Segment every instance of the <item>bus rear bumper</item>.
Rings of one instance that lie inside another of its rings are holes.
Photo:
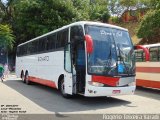
[[[103,96],[109,96],[107,97],[111,96],[124,95],[130,95],[134,94],[136,87],[136,86],[119,87],[98,87],[89,85],[86,89],[85,92],[84,96],[93,97],[100,96],[98,97]]]

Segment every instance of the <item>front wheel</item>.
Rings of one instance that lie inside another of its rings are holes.
[[[65,92],[65,88],[64,79],[62,79],[60,83],[60,89],[61,93],[64,98],[70,98],[72,96],[66,93]]]

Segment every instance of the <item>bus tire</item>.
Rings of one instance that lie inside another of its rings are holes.
[[[26,81],[25,80],[25,76],[23,70],[21,73],[21,78],[24,84]]]
[[[25,74],[25,82],[27,85],[31,85],[29,84],[31,83],[28,78],[29,76],[27,71]]]
[[[70,95],[66,93],[65,94],[64,85],[64,79],[65,78],[61,79],[60,84],[60,91],[63,97],[66,98],[70,98],[72,96]]]

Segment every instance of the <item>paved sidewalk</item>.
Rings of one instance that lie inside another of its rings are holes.
[[[3,81],[5,82],[0,82],[0,102],[1,110],[2,112],[2,108],[3,106],[5,110],[6,105],[7,106],[13,109],[19,109],[17,110],[21,109],[21,113],[30,113],[34,114],[35,112],[35,114],[42,113],[42,114],[47,113],[45,114],[50,113],[50,112],[41,107],[35,103],[33,102],[29,99],[18,92],[14,89],[11,88],[5,84],[7,81],[8,80],[16,80],[14,79],[18,80],[15,75],[9,75],[9,77],[8,78]]]

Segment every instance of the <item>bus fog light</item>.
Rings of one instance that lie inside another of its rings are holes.
[[[127,85],[129,86],[135,86],[137,84],[134,82],[132,82]]]
[[[89,81],[88,83],[93,86],[100,87],[104,87],[104,84],[96,82]]]

